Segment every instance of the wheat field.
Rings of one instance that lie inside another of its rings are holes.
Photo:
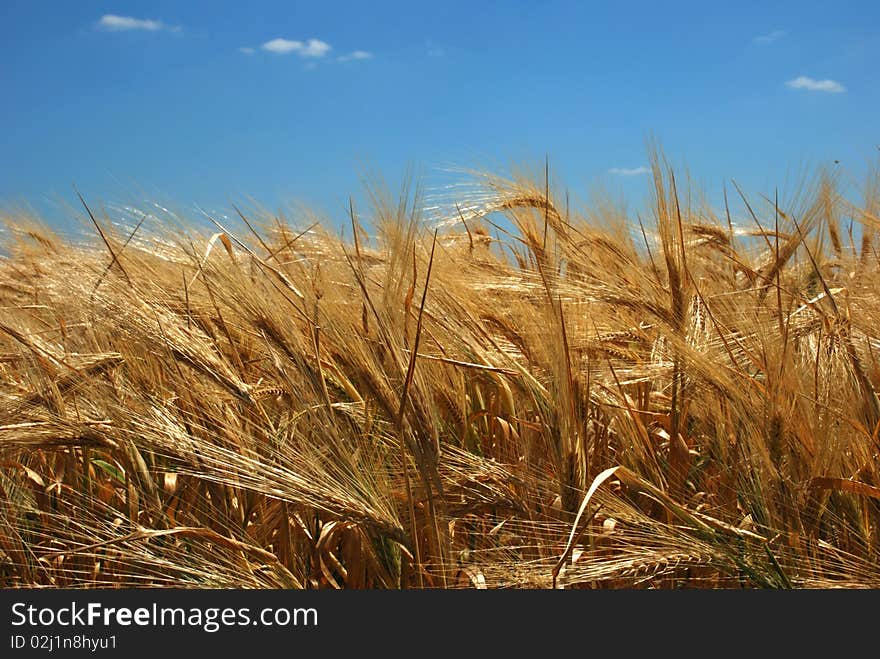
[[[875,588],[880,587],[880,298],[876,233],[880,225],[880,175],[870,174],[857,203],[842,195],[834,173],[819,172],[791,203],[730,186],[724,197],[745,210],[738,220],[698,200],[658,152],[652,152],[652,205],[638,215],[603,202],[576,209],[545,179],[478,175],[442,221],[425,222],[419,191],[373,195],[371,209],[352,208],[344,236],[323,223],[293,222],[271,213],[241,213],[238,231],[214,217],[209,232],[151,221],[120,225],[83,200],[94,240],[61,238],[22,216],[5,215],[0,278],[0,586],[8,588]]]

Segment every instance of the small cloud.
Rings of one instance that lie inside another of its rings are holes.
[[[249,56],[254,54],[255,53],[255,49],[251,47],[241,47],[237,50],[242,53]]]
[[[333,48],[330,45],[318,39],[309,39],[305,46],[302,50],[300,54],[305,57],[322,57]]]
[[[301,57],[322,57],[328,53],[332,48],[329,44],[318,39],[312,38],[305,42],[280,38],[277,38],[266,42],[261,47],[262,49],[277,54],[284,54],[295,53]]]
[[[644,166],[640,166],[635,168],[611,168],[607,171],[614,176],[638,176],[650,173],[650,169]]]
[[[766,34],[757,36],[753,38],[753,42],[759,43],[766,44],[774,42],[786,36],[787,32],[783,30],[774,30]]]
[[[176,32],[182,29],[178,26],[173,26],[165,24],[161,21],[150,19],[140,19],[132,17],[106,14],[97,22],[97,28],[106,31],[130,31],[134,30],[153,31],[171,31]]]
[[[841,93],[846,91],[845,87],[840,83],[830,79],[818,80],[805,76],[800,76],[785,83],[786,86],[793,89],[802,89],[810,91],[815,91],[829,93]]]
[[[280,54],[284,54],[302,49],[304,44],[300,41],[287,40],[282,38],[277,38],[263,43],[262,48],[267,51]]]
[[[338,61],[343,62],[355,60],[366,60],[374,58],[374,54],[370,52],[362,50],[356,50],[348,54],[338,57]]]

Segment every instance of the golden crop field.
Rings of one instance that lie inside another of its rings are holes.
[[[210,232],[155,223],[121,227],[84,200],[93,230],[91,243],[61,238],[27,219],[7,216],[0,275],[0,584],[4,587],[99,588],[847,588],[880,587],[880,268],[876,236],[880,223],[880,177],[873,173],[857,203],[841,194],[834,174],[819,172],[793,203],[730,186],[726,196],[747,211],[739,221],[699,200],[659,154],[652,155],[653,205],[636,214],[603,202],[577,208],[540,176],[515,181],[482,174],[441,224],[423,221],[418,191],[373,195],[370,230],[354,205],[344,239],[324,224],[296,223],[272,214],[242,214],[240,232],[219,221]]]

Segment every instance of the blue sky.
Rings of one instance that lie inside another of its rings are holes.
[[[272,210],[302,203],[341,223],[349,193],[361,194],[361,176],[377,171],[395,191],[410,169],[422,174],[428,187],[447,166],[506,168],[512,165],[540,166],[547,153],[558,181],[582,197],[600,184],[639,208],[647,191],[645,139],[656,137],[676,165],[689,168],[696,182],[714,195],[732,177],[753,193],[792,186],[799,173],[838,160],[847,180],[857,183],[880,154],[878,63],[880,59],[880,3],[536,2],[155,2],[52,2],[4,0],[0,4],[0,73],[4,99],[0,107],[0,201],[5,207],[27,204],[56,222],[65,215],[61,204],[75,202],[74,183],[92,201],[140,204],[152,200],[216,209],[253,198]]]

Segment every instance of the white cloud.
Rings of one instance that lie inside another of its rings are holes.
[[[637,176],[647,174],[651,171],[648,167],[640,166],[635,168],[612,168],[607,171],[611,174],[618,176]]]
[[[140,19],[132,17],[107,14],[101,17],[97,24],[97,28],[108,31],[129,31],[133,30],[156,31],[180,31],[181,27],[168,25],[161,21],[149,19]]]
[[[800,76],[785,83],[787,87],[794,89],[804,89],[810,91],[816,91],[830,93],[841,93],[846,91],[845,87],[840,83],[830,79],[818,80],[805,76]]]
[[[249,56],[254,54],[255,53],[255,49],[251,47],[240,47],[238,50],[242,53]]]
[[[368,51],[360,50],[355,50],[348,54],[338,57],[338,61],[343,62],[354,60],[366,60],[374,58],[374,54]]]
[[[265,42],[262,46],[263,49],[275,53],[284,54],[300,50],[303,46],[302,41],[293,41],[280,38],[277,38],[270,41]]]
[[[329,44],[318,39],[312,38],[305,42],[280,38],[277,38],[266,42],[261,46],[263,50],[279,54],[295,53],[301,57],[322,57],[328,53],[332,48]]]
[[[309,39],[302,50],[300,55],[307,57],[322,57],[330,51],[333,48],[327,43],[317,39]]]
[[[766,34],[754,37],[753,41],[757,43],[765,43],[763,44],[771,43],[780,39],[786,36],[787,32],[783,30],[774,30]]]

